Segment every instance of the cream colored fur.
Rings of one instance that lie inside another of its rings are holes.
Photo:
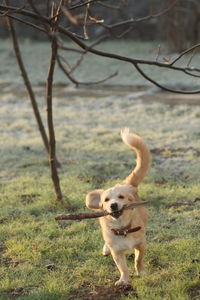
[[[129,283],[129,273],[126,261],[125,253],[129,250],[135,249],[135,266],[136,274],[140,275],[144,274],[143,258],[146,247],[146,242],[145,235],[148,216],[147,215],[147,209],[144,207],[140,207],[130,210],[125,210],[121,216],[117,218],[109,215],[105,217],[100,217],[100,223],[102,230],[103,237],[105,242],[103,249],[103,255],[107,255],[111,254],[120,272],[120,279],[114,284],[119,285],[125,285]],[[125,181],[107,190],[95,190],[86,195],[86,206],[91,209],[97,209],[104,210],[110,213],[113,212],[111,207],[116,204],[119,211],[124,204],[141,201],[137,193],[137,187],[144,178],[150,166],[151,158],[148,148],[142,139],[138,136],[134,134],[130,134],[128,129],[121,130],[122,141],[137,153],[137,159],[136,166],[129,176],[125,180]],[[132,228],[139,226],[142,228],[139,231],[127,234],[127,236],[119,236],[115,235],[112,229],[120,229],[129,225],[130,223]]]

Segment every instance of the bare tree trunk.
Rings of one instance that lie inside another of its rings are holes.
[[[57,167],[60,165],[56,158],[56,145],[54,129],[53,123],[52,100],[52,91],[53,77],[55,64],[57,53],[57,44],[56,37],[52,36],[52,53],[50,63],[49,71],[47,81],[47,88],[46,92],[47,106],[47,118],[49,133],[49,141],[42,121],[40,114],[33,90],[24,65],[21,54],[16,34],[11,18],[7,18],[8,20],[8,25],[11,35],[16,58],[27,90],[30,98],[33,109],[42,138],[46,149],[49,154],[49,158],[51,171],[51,175],[55,190],[57,198],[57,200],[62,200],[62,193],[60,187],[59,179],[57,171]]]
[[[53,121],[52,99],[52,94],[53,78],[56,60],[57,54],[57,43],[56,36],[54,36],[54,31],[52,34],[51,50],[52,49],[50,62],[47,80],[46,86],[46,90],[47,112],[47,118],[49,134],[49,158],[51,170],[51,175],[54,186],[55,192],[56,192],[57,200],[62,200],[62,194],[60,186],[59,178],[57,170],[56,159],[56,144],[54,128]]]
[[[49,143],[47,135],[42,120],[38,107],[35,96],[27,73],[25,68],[21,54],[20,48],[18,42],[15,30],[12,19],[11,18],[7,18],[8,27],[10,32],[13,44],[13,47],[17,61],[23,80],[29,96],[33,110],[36,120],[39,129],[43,142],[45,148],[47,152],[48,154],[49,152]],[[61,165],[60,164],[56,158],[57,167]]]
[[[38,107],[33,90],[24,65],[21,54],[18,42],[16,35],[15,29],[12,22],[11,18],[7,18],[9,30],[10,30],[14,50],[15,54],[21,73],[25,85],[30,98],[35,117],[37,122],[40,133],[45,147],[47,151],[48,152],[49,152],[49,148],[48,143],[49,145],[48,139],[42,120]]]

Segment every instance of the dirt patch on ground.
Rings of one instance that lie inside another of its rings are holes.
[[[182,156],[187,152],[191,151],[192,152],[194,156],[200,156],[200,150],[193,147],[178,147],[174,149],[172,148],[155,148],[151,149],[151,153],[165,157],[178,157]]]
[[[177,94],[168,92],[164,92],[158,89],[154,88],[149,88],[142,86],[113,86],[105,85],[107,86],[95,87],[90,87],[90,89],[84,88],[73,88],[69,87],[65,88],[56,87],[55,92],[57,95],[62,96],[64,91],[69,97],[79,97],[84,98],[93,97],[98,98],[112,96],[120,97],[124,97],[130,100],[142,100],[143,103],[150,103],[157,102],[170,105],[200,105],[200,101],[199,94]]]
[[[200,105],[200,99],[199,94],[179,94],[162,91],[154,87],[151,88],[143,86],[116,85],[107,85],[95,86],[76,88],[72,86],[60,85],[58,84],[54,86],[54,96],[61,98],[67,96],[71,100],[77,98],[85,98],[87,99],[91,97],[97,98],[108,97],[119,97],[126,98],[129,100],[140,100],[144,103],[154,103],[154,102],[166,104],[171,106],[178,105]],[[24,94],[24,88],[22,84],[16,91],[16,86],[12,87],[13,86],[7,87],[4,91],[5,94],[9,92],[13,92],[15,96],[22,97]],[[43,96],[44,90],[44,85],[39,85],[34,88],[37,96]]]
[[[197,285],[192,286],[189,288],[188,293],[192,300],[193,299],[200,299],[200,282],[199,284],[195,284]]]
[[[31,286],[29,287],[23,287],[15,288],[4,291],[4,293],[14,298],[25,296],[29,294],[30,294],[30,292],[34,290],[37,287],[33,287]]]
[[[11,289],[6,291],[5,293],[10,296],[17,297],[23,296],[28,294],[28,291],[24,288],[14,288],[16,289]]]
[[[200,105],[200,98],[198,94],[176,94],[164,92],[156,92],[158,93],[147,94],[142,95],[141,99],[142,99],[144,103],[155,102],[157,102],[170,105]]]
[[[134,299],[138,299],[137,292],[131,285],[119,287],[113,286],[93,286],[83,285],[78,289],[74,290],[68,297],[69,300],[79,299],[82,300],[115,300],[120,299],[125,296],[131,296],[136,298]]]

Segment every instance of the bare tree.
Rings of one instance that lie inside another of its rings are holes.
[[[60,7],[62,3],[62,1],[61,1],[59,6],[58,9],[55,3],[52,7],[52,16],[57,15],[53,20],[53,22],[51,22],[51,54],[48,74],[46,88],[47,113],[47,119],[49,135],[49,159],[51,170],[51,175],[54,186],[54,187],[56,194],[58,200],[62,200],[62,194],[60,186],[59,178],[57,170],[56,161],[56,142],[53,121],[52,96],[53,82],[54,71],[55,67],[58,47],[57,43],[56,30],[59,19]]]
[[[13,21],[11,18],[7,18],[8,27],[9,29],[13,45],[13,47],[15,55],[24,83],[25,86],[30,99],[33,110],[34,115],[38,126],[39,131],[41,135],[44,146],[48,154],[49,152],[49,143],[45,128],[40,113],[34,92],[27,72],[24,64],[19,45]],[[57,159],[56,158],[56,162],[57,166],[61,166]],[[7,0],[6,2],[7,6],[10,2]]]
[[[148,65],[158,68],[162,68],[186,74],[188,76],[200,77],[200,68],[191,65],[191,57],[185,65],[179,64],[181,58],[189,53],[194,56],[194,51],[200,47],[200,43],[197,43],[185,49],[174,58],[164,62],[159,60],[159,55],[156,56],[154,60],[138,59],[100,50],[96,46],[104,40],[110,38],[119,38],[131,32],[134,26],[153,19],[160,19],[169,15],[176,7],[180,0],[175,0],[167,1],[167,5],[159,11],[154,11],[152,7],[149,8],[149,13],[145,16],[138,18],[132,17],[119,21],[110,22],[109,18],[95,14],[99,7],[105,6],[112,15],[113,10],[119,10],[129,2],[124,0],[118,1],[117,6],[113,1],[81,0],[50,0],[46,2],[46,10],[40,8],[35,1],[27,0],[23,6],[0,5],[0,16],[8,18],[29,27],[46,35],[50,41],[51,47],[51,54],[46,88],[47,110],[47,118],[49,134],[49,145],[48,145],[52,179],[58,200],[62,200],[62,194],[59,182],[59,179],[55,162],[56,152],[56,141],[53,124],[52,95],[54,69],[57,62],[60,68],[69,79],[73,83],[77,86],[95,84],[101,83],[110,78],[117,75],[117,73],[111,74],[107,77],[96,82],[79,82],[73,75],[74,70],[78,68],[83,61],[83,57],[89,53],[99,56],[128,63],[140,73],[142,77],[161,89],[171,92],[177,93],[192,94],[200,93],[200,89],[193,90],[185,90],[175,89],[162,84],[154,79],[144,71],[143,66]],[[76,52],[78,56],[76,64],[71,68],[65,56],[60,55],[60,50]],[[65,45],[67,40],[73,42],[75,47],[70,48]],[[92,36],[94,41],[89,44],[90,36]],[[93,32],[90,28],[94,28]]]

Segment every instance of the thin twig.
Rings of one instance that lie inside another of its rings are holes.
[[[172,89],[168,87],[166,87],[162,85],[156,81],[154,80],[145,73],[138,65],[139,64],[133,64],[134,66],[138,71],[141,75],[149,81],[151,82],[156,86],[162,89],[163,90],[170,92],[176,93],[187,94],[199,94],[200,92],[200,90],[199,89],[195,90],[188,91],[178,90]]]
[[[87,40],[88,40],[88,36],[86,26],[87,28],[87,21],[89,8],[90,4],[87,4],[86,7],[84,19],[83,25],[83,29],[84,39]]]
[[[196,53],[196,49],[198,48],[195,48],[192,53],[188,61],[187,66],[188,67],[189,67],[192,61],[192,60],[194,57]]]
[[[179,58],[181,58],[188,53],[195,50],[196,49],[200,47],[200,43],[197,44],[183,51],[171,62],[170,63],[171,67],[172,66],[179,60],[181,59]]]
[[[134,28],[135,27],[131,26],[125,30],[121,33],[117,35],[116,34],[114,35],[117,39],[121,39],[123,37],[127,34],[131,32]]]
[[[69,79],[72,82],[78,87],[78,86],[82,85],[86,86],[95,85],[101,84],[110,79],[118,75],[118,72],[116,72],[101,80],[93,82],[82,82],[78,81],[71,75],[71,71],[68,71],[63,65],[61,61],[59,56],[57,54],[57,59],[58,65],[60,68]]]
[[[71,70],[72,68],[70,64],[63,56],[59,55],[56,56],[59,57],[64,63],[69,69],[70,67],[70,72],[68,73],[71,73]]]
[[[24,15],[38,20],[38,19],[44,22],[50,24],[52,20],[47,17],[43,16],[41,17],[36,14],[33,12],[29,10],[25,9],[20,9],[20,12],[17,7],[15,7],[8,5],[0,5],[0,9],[3,11],[9,11],[9,14],[14,13]]]
[[[156,63],[158,60],[160,55],[161,45],[158,45],[158,48],[156,58]]]
[[[79,4],[69,7],[68,10],[72,10],[78,8],[79,8],[88,4],[95,3],[93,2],[97,2],[100,0],[88,0],[90,1],[82,2],[82,0]]]
[[[99,1],[98,2],[99,5],[107,8],[112,9],[118,10],[121,9],[123,4],[120,4],[116,6],[114,5],[109,4]]]
[[[185,206],[192,206],[196,204],[193,202],[176,202],[174,203],[173,203],[165,205],[166,208],[176,207]]]
[[[33,0],[28,0],[29,4],[35,13],[41,18],[43,16],[41,14],[35,5],[32,1]],[[42,23],[46,31],[49,32],[49,28],[47,24],[43,22]]]
[[[58,44],[58,48],[62,50],[73,52],[75,52],[81,54],[85,53],[85,51],[83,50],[73,48],[62,46],[64,45]]]
[[[190,71],[185,70],[184,73],[188,75],[193,77],[200,78],[200,75],[195,74],[188,72]]]
[[[158,18],[166,14],[176,5],[179,0],[176,0],[165,9],[158,13],[152,14],[149,15],[144,17],[135,19],[133,18],[113,24],[107,24],[103,23],[102,26],[108,29],[112,29],[123,26],[129,24],[142,23],[140,22],[148,21],[155,18]]]
[[[80,57],[76,62],[74,66],[70,68],[70,72],[68,73],[72,74],[81,64],[83,61],[85,52],[84,54],[80,55]],[[65,61],[64,57],[61,57],[64,62],[68,65],[70,64],[67,64],[66,59]]]
[[[23,7],[16,8],[16,10],[13,10],[12,13],[16,13],[24,9],[25,7],[25,5],[21,6]],[[9,14],[9,9],[8,11],[5,11],[5,13],[3,13],[0,17],[4,17],[7,16],[8,12]],[[6,5],[10,5],[8,3],[10,2],[6,1]]]
[[[20,22],[31,27],[44,33],[47,33],[46,30],[41,27],[39,27],[39,26],[27,21],[23,19],[21,19],[17,17],[12,15],[12,14],[10,15],[9,13],[5,13],[3,16],[4,17],[9,17],[9,18]],[[2,15],[2,12],[0,12],[1,16],[0,14],[1,17]]]

